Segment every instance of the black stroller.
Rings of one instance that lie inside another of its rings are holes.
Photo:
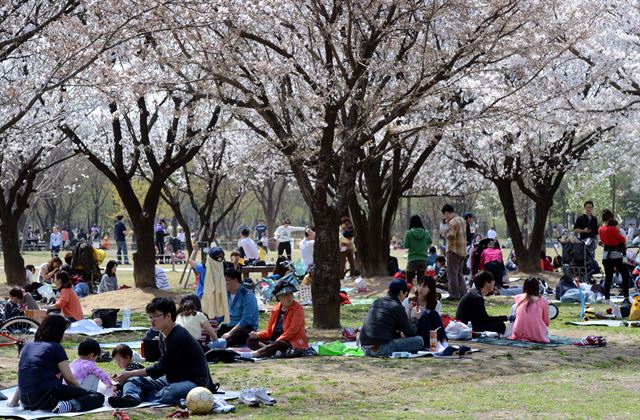
[[[557,239],[562,248],[562,256],[561,271],[563,275],[568,276],[572,279],[579,278],[581,282],[586,282],[591,280],[591,272],[587,264],[587,244],[575,235],[566,233]]]

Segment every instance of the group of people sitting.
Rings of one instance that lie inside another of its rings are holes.
[[[436,285],[435,280],[430,276],[422,276],[417,278],[417,285],[412,288],[414,296],[410,298],[409,285],[403,278],[396,278],[390,282],[387,295],[376,300],[369,310],[360,333],[360,344],[365,354],[371,356],[389,356],[396,352],[415,352],[429,347],[431,334],[435,331],[439,342],[443,344],[448,340],[441,316],[441,305],[437,298]],[[507,321],[514,322],[510,339],[545,343],[549,342],[548,333],[549,319],[549,303],[540,293],[540,281],[535,277],[530,277],[525,280],[521,293],[515,296],[514,310],[511,316],[492,316],[487,313],[485,305],[485,297],[493,294],[496,286],[493,274],[488,271],[481,271],[472,278],[475,287],[466,293],[458,303],[455,319],[466,324],[470,323],[474,332],[492,331],[504,336]]]

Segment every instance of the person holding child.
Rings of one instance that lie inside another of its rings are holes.
[[[108,399],[110,405],[115,408],[121,408],[134,407],[146,401],[168,404],[175,404],[185,397],[191,389],[199,386],[206,387],[209,383],[209,371],[204,352],[201,346],[186,329],[176,323],[176,305],[170,298],[154,298],[145,308],[153,330],[159,331],[164,338],[166,348],[157,363],[144,369],[122,371],[114,380],[123,385],[123,396],[113,396]]]
[[[383,357],[388,356],[395,352],[415,352],[424,347],[424,340],[417,332],[417,320],[421,315],[422,311],[421,307],[415,307],[416,317],[410,320],[401,303],[408,295],[407,283],[401,277],[390,281],[388,292],[386,296],[378,299],[374,302],[369,310],[360,333],[360,344],[366,355]],[[404,334],[402,338],[400,333]]]
[[[279,302],[272,310],[265,330],[257,332],[253,330],[249,335],[248,346],[253,352],[240,352],[241,356],[247,358],[263,358],[270,357],[279,352],[283,353],[291,349],[307,350],[308,342],[305,326],[304,309],[294,298],[293,294],[298,289],[286,280],[279,280],[274,287],[274,295]]]
[[[540,296],[540,281],[535,277],[528,277],[524,282],[522,294],[515,296],[515,306],[516,304],[515,320],[511,336],[509,338],[513,340],[520,340],[544,343],[549,343],[548,328],[550,324],[549,309],[549,303],[544,297]]]
[[[81,388],[70,367],[67,355],[60,343],[69,324],[67,319],[57,314],[50,314],[45,318],[35,334],[34,341],[28,342],[22,350],[18,367],[18,390],[9,405],[16,406],[19,399],[23,408],[27,410],[44,410],[51,411],[55,414],[93,410],[104,405],[104,398],[102,394]],[[61,384],[60,377],[66,381],[67,385]]]
[[[9,292],[9,299],[4,308],[4,313],[5,319],[18,316],[24,316],[24,309],[40,309],[30,293],[26,293],[20,287],[14,287]]]
[[[624,263],[624,258],[626,255],[626,237],[622,235],[612,212],[605,208],[602,213],[602,226],[599,227],[598,232],[600,239],[604,246],[603,259],[603,263],[605,271],[605,277],[604,292],[605,298],[608,302],[610,298],[610,292],[613,279],[613,275],[615,270],[622,275],[622,287],[625,300],[628,300],[630,277],[629,272]]]
[[[89,391],[96,392],[100,381],[105,385],[108,391],[115,392],[115,387],[107,373],[98,367],[96,363],[97,358],[101,355],[101,350],[100,345],[95,339],[87,338],[80,343],[78,349],[78,358],[71,362],[70,367],[74,376],[80,384],[81,387]]]

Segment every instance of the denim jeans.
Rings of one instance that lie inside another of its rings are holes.
[[[363,345],[362,348],[365,354],[369,356],[380,357],[384,357],[391,356],[392,353],[397,352],[414,352],[424,348],[424,339],[420,336],[413,336],[415,337],[410,337],[395,339],[387,343],[377,346]],[[373,349],[379,347],[375,350]]]
[[[124,383],[123,390],[123,396],[129,395],[137,399],[141,402],[153,402],[172,405],[178,403],[181,399],[185,398],[189,391],[198,385],[190,381],[185,381],[169,383],[164,376],[157,379],[153,379],[148,377],[135,377]]]
[[[122,262],[122,255],[124,255],[124,263],[127,264],[129,263],[127,250],[126,241],[124,240],[120,241],[118,240],[116,241],[117,249],[117,262],[120,263]]]

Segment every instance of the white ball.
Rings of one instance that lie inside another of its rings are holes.
[[[212,393],[207,388],[203,387],[196,387],[191,390],[187,395],[186,400],[187,407],[192,414],[206,414],[210,412],[214,401],[214,397]]]

